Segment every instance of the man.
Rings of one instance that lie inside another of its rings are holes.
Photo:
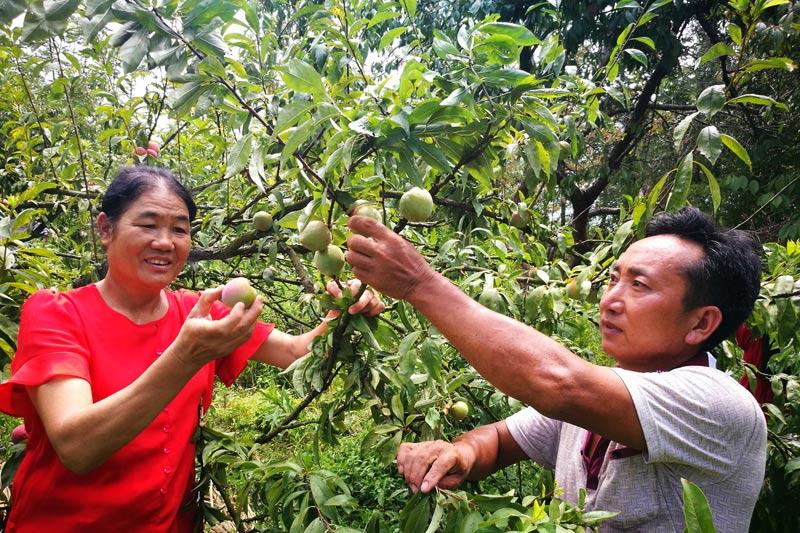
[[[473,430],[450,442],[403,443],[397,455],[398,469],[413,491],[429,492],[433,487],[454,488],[466,479],[478,479],[527,457],[555,471],[556,482],[565,499],[577,502],[579,489],[587,489],[587,508],[620,512],[603,526],[603,530],[683,531],[681,477],[694,482],[706,493],[718,531],[746,531],[763,479],[766,454],[766,425],[759,406],[747,390],[723,372],[708,368],[706,351],[734,332],[750,313],[759,289],[760,260],[758,246],[746,233],[719,228],[698,210],[689,208],[655,219],[648,228],[647,237],[632,244],[612,267],[609,284],[600,302],[602,346],[617,362],[617,368],[600,367],[581,359],[559,343],[532,328],[481,306],[436,272],[424,260],[409,243],[369,218],[353,217],[348,224],[358,234],[349,237],[347,257],[355,276],[390,296],[408,301],[426,316],[480,374],[504,392],[532,406],[502,421]]]

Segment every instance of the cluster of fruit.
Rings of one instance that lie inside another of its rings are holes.
[[[157,143],[153,142],[149,142],[147,147],[139,146],[135,147],[133,153],[137,156],[147,156],[155,158],[159,157],[160,151],[160,147]]]
[[[310,251],[314,252],[313,264],[322,275],[334,277],[338,275],[345,263],[344,253],[340,248],[332,243],[332,234],[329,227],[323,220],[313,219],[306,224],[299,235],[299,243]],[[429,192],[419,187],[413,187],[402,195],[398,205],[400,216],[411,222],[422,222],[428,220],[433,210],[433,200]],[[225,304],[231,307],[238,302],[244,303],[245,307],[249,307],[255,299],[256,293],[246,278],[239,277],[230,280],[223,288],[221,299]],[[349,210],[351,216],[366,216],[383,224],[383,214],[376,204],[365,200],[357,200]],[[258,211],[253,215],[252,222],[254,229],[260,232],[268,231],[273,225],[273,216],[265,211]]]

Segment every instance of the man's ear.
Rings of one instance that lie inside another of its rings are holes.
[[[693,322],[692,329],[685,335],[685,342],[690,345],[700,345],[708,339],[714,332],[720,324],[722,320],[722,314],[720,310],[717,306],[704,306],[691,311]]]
[[[104,212],[100,212],[96,219],[96,226],[102,243],[105,248],[110,241],[112,237],[113,231],[113,225],[111,221],[108,217]]]

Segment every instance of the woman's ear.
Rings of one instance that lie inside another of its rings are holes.
[[[708,339],[714,332],[720,324],[722,320],[722,315],[720,309],[716,306],[704,306],[692,311],[695,319],[692,329],[687,334],[685,338],[686,343],[692,345],[700,345]]]
[[[110,243],[113,233],[113,225],[111,221],[108,217],[104,212],[100,212],[96,219],[96,225],[102,244],[105,248]]]

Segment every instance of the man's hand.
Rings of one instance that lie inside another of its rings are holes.
[[[355,233],[347,239],[348,252],[344,256],[351,265],[354,275],[383,293],[398,299],[407,299],[424,281],[433,277],[435,273],[413,246],[404,239],[373,219],[362,216],[351,216],[348,221],[348,225]]]
[[[370,289],[366,289],[356,302],[348,307],[348,313],[352,315],[362,313],[367,316],[374,316],[378,315],[384,311],[385,307],[378,293]],[[328,293],[335,298],[341,297],[342,291],[339,285],[333,280],[327,283],[326,289]],[[362,284],[361,280],[357,279],[351,279],[345,285],[350,289],[350,293],[354,296],[357,295],[361,288]]]
[[[412,492],[416,493],[420,491],[424,493],[430,492],[436,486],[447,489],[457,488],[469,474],[475,462],[475,456],[471,447],[462,443],[452,443],[440,440],[417,443],[402,443],[398,451],[397,458],[397,465],[399,473],[403,475]]]

